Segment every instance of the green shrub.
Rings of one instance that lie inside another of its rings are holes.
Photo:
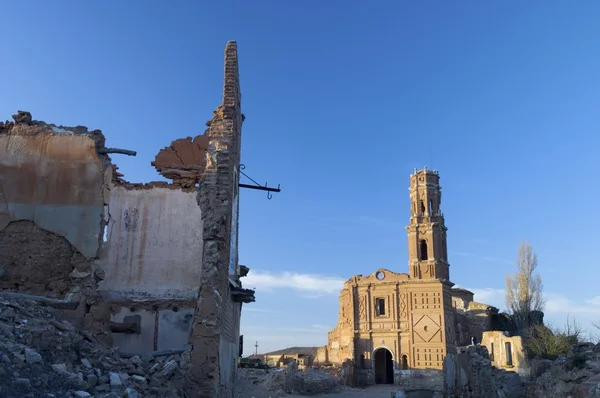
[[[538,357],[552,359],[560,355],[566,355],[571,345],[579,343],[581,340],[582,331],[575,321],[572,326],[568,321],[564,330],[551,329],[543,325],[536,325],[531,327],[526,331],[525,338],[525,347],[527,352],[530,357]]]

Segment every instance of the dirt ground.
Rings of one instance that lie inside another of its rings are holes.
[[[297,373],[305,382],[318,387],[315,392],[324,391],[312,396],[311,391],[306,389],[307,384],[304,384],[304,395],[296,394],[285,394],[283,386],[283,379],[279,376],[284,375],[280,371],[274,370],[267,372],[263,370],[249,369],[238,369],[236,387],[236,398],[274,398],[278,397],[293,398],[305,398],[308,396],[326,398],[357,398],[361,397],[370,398],[390,398],[391,392],[402,391],[402,387],[397,385],[376,385],[365,388],[352,388],[344,386],[340,384],[331,388],[331,383],[319,384],[324,380],[332,377],[310,371],[304,372]],[[422,391],[406,391],[406,398],[429,398],[433,396],[431,391]],[[339,382],[340,378],[333,378],[334,382]],[[324,389],[317,389],[322,386]]]
[[[315,395],[311,397],[344,398],[356,398],[360,397],[371,398],[390,398],[392,391],[398,391],[400,387],[391,385],[374,385],[376,386],[371,386],[364,389],[350,389],[343,391],[335,393]],[[285,398],[306,398],[306,396],[298,395],[286,395]]]
[[[357,398],[361,397],[368,398],[390,398],[391,392],[400,390],[398,386],[388,385],[376,385],[361,389],[348,389],[339,392],[314,395],[309,397],[322,398]],[[307,398],[307,395],[281,395],[272,393],[263,389],[256,388],[238,392],[238,398],[273,398],[277,397],[290,398]]]

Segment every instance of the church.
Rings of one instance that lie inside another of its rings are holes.
[[[379,269],[367,276],[356,275],[346,281],[340,295],[340,311],[337,325],[328,335],[328,344],[318,350],[316,362],[339,365],[349,359],[354,361],[357,375],[368,383],[392,383],[400,370],[419,369],[442,370],[445,355],[456,351],[457,346],[468,345],[473,337],[481,342],[483,332],[493,328],[494,319],[499,309],[473,301],[473,293],[465,289],[455,288],[450,279],[447,245],[447,230],[441,208],[441,190],[438,171],[425,169],[415,171],[410,177],[411,214],[409,224],[406,228],[408,233],[408,273],[398,273],[385,269]]]

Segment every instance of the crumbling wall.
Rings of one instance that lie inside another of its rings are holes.
[[[513,369],[519,373],[524,375],[528,374],[529,366],[524,348],[523,341],[521,336],[510,336],[501,331],[487,331],[483,333],[483,337],[480,344],[486,346],[489,353],[492,365],[499,368]]]
[[[346,325],[342,325],[338,324],[335,328],[328,333],[328,344],[326,350],[326,356],[329,362],[338,366],[340,366],[347,359],[354,359],[354,341],[353,330]]]
[[[113,164],[111,182],[106,190],[111,202],[106,212],[107,226],[104,245],[98,267],[104,278],[99,288],[111,306],[111,327],[114,344],[124,351],[132,353],[144,353],[148,351],[182,349],[188,342],[195,310],[201,275],[198,258],[202,257],[203,247],[202,213],[197,202],[197,187],[205,166],[205,157],[208,141],[205,135],[176,140],[158,152],[152,164],[160,174],[173,182],[134,183],[126,181]]]
[[[197,257],[202,255],[202,226],[201,212],[196,202],[196,190],[184,189],[175,185],[163,186],[122,184],[110,187],[111,200],[105,245],[98,265],[104,275],[104,280],[99,284],[99,288],[112,305],[111,321],[123,324],[139,316],[139,333],[113,332],[113,342],[124,351],[140,353],[151,351],[183,348],[187,343],[195,307],[195,300],[200,283],[200,272]]]
[[[316,356],[314,362],[318,364],[327,364],[329,363],[328,350],[328,345],[323,346],[318,348]]]
[[[344,361],[348,359],[354,360],[354,352],[355,348],[354,344],[355,336],[354,332],[356,311],[353,305],[356,295],[352,286],[346,282],[340,293],[339,300],[340,309],[338,315],[338,323],[328,334],[328,344],[317,351],[317,362],[322,363],[330,363],[341,366]],[[364,347],[364,349],[370,351],[373,347]]]
[[[483,336],[483,332],[488,331],[493,329],[493,322],[494,316],[498,313],[498,309],[489,305],[472,301],[461,300],[453,297],[453,304],[455,312],[455,332],[457,345],[462,346],[467,345],[471,343],[471,337],[474,336],[480,343]]]
[[[104,195],[107,179],[110,174],[110,159],[104,152],[104,137],[99,130],[91,131],[84,127],[63,127],[32,120],[31,113],[20,111],[13,116],[14,122],[0,123],[0,289],[5,292],[35,295],[64,301],[52,303],[65,311],[65,316],[76,324],[93,329],[106,343],[108,322],[106,309],[96,295],[96,283],[98,278],[93,269],[93,262],[98,256],[104,224],[103,211],[108,202]]]
[[[103,195],[108,158],[97,154],[97,146],[103,145],[104,139],[100,131],[89,132],[85,127],[68,128],[51,125],[31,120],[31,116],[19,119],[18,115],[14,117],[21,122],[0,129],[0,172],[2,176],[0,206],[0,231],[11,222],[26,220],[32,222],[42,229],[64,237],[78,251],[87,259],[96,258],[99,249],[102,226],[102,214],[105,203]]]
[[[254,291],[243,288],[239,278],[249,271],[238,263],[238,194],[242,116],[236,43],[231,41],[226,48],[223,102],[215,112],[205,135],[177,140],[159,152],[153,164],[161,174],[174,182],[131,183],[124,180],[106,154],[113,151],[104,147],[104,138],[99,131],[88,132],[84,127],[66,128],[33,121],[28,113],[22,112],[15,116],[15,123],[0,123],[0,284],[0,288],[45,295],[46,302],[69,306],[60,299],[73,300],[77,310],[69,309],[79,323],[88,328],[98,325],[124,351],[138,352],[179,347],[187,341],[192,347],[186,381],[188,396],[232,397],[239,346],[239,328],[242,303],[254,302]]]

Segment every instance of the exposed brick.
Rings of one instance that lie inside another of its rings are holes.
[[[203,222],[204,251],[202,261],[202,281],[200,286],[196,316],[190,339],[192,349],[190,366],[187,376],[187,392],[189,397],[233,397],[233,382],[235,374],[235,356],[221,355],[220,350],[221,340],[236,344],[239,336],[239,304],[233,303],[229,291],[229,271],[232,215],[239,210],[234,207],[234,197],[238,188],[234,170],[240,165],[240,151],[242,118],[241,111],[241,101],[236,42],[228,42],[225,52],[225,64],[223,102],[216,110],[205,134],[208,138],[204,172],[199,181],[198,203],[202,210]],[[228,374],[228,380],[221,380],[221,373]]]

